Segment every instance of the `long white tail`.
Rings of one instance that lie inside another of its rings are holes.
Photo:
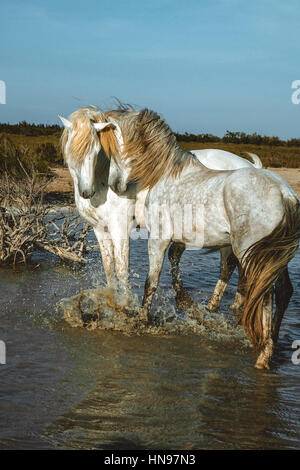
[[[258,169],[264,168],[263,167],[262,163],[260,159],[257,155],[253,153],[247,152],[248,154],[251,158],[253,162],[253,166]]]
[[[282,200],[284,211],[284,215],[281,221],[270,234],[250,246],[243,256],[242,265],[246,282],[245,286],[246,288],[244,309],[240,319],[241,323],[246,333],[252,341],[253,345],[258,349],[262,347],[264,339],[263,332],[263,307],[264,297],[270,290],[282,271],[293,257],[298,246],[300,234],[300,219],[299,202],[283,198]]]

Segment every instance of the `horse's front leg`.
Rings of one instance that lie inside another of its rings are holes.
[[[227,246],[229,247],[224,247],[220,249],[221,260],[220,261],[220,274],[219,279],[212,295],[207,305],[208,310],[215,311],[219,308],[222,297],[233,272],[238,262],[238,261],[233,252],[231,246]]]
[[[114,249],[114,254],[116,273],[121,291],[125,297],[125,302],[127,307],[131,307],[132,298],[130,285],[129,280],[129,237],[125,238],[121,238],[113,239]]]
[[[109,228],[113,246],[114,259],[116,276],[118,280],[118,285],[124,297],[124,307],[131,309],[132,307],[132,297],[129,279],[129,249],[130,249],[128,224],[127,226],[124,220],[124,214],[116,214],[110,223]]]
[[[165,252],[169,244],[170,240],[154,239],[149,238],[148,245],[149,265],[148,272],[145,284],[143,301],[142,302],[141,317],[143,321],[148,322],[148,316],[154,294],[157,288],[160,275],[164,259]]]
[[[108,233],[103,231],[103,229],[98,227],[94,227],[94,231],[99,244],[102,258],[102,261],[108,287],[116,288],[116,276],[115,267],[114,252],[114,248],[113,243]]]
[[[124,204],[118,201],[118,207],[115,212],[114,205],[111,210],[111,218],[109,222],[109,227],[114,249],[114,256],[116,275],[118,279],[118,283],[122,293],[124,295],[123,306],[131,311],[133,307],[133,301],[129,279],[129,265],[130,243],[129,236],[134,220],[135,201],[130,200],[126,200]]]
[[[180,275],[179,264],[182,255],[185,249],[185,244],[178,242],[173,242],[170,246],[168,253],[168,257],[171,264],[171,268],[172,282],[175,293],[175,297],[177,308],[184,310],[189,308],[192,304],[192,300],[190,296],[183,288],[183,283]]]

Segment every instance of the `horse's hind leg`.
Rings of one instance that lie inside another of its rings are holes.
[[[220,249],[221,260],[220,261],[220,276],[214,291],[209,301],[208,300],[207,308],[211,311],[216,311],[219,307],[222,298],[225,290],[233,272],[238,263],[238,261],[232,250],[231,245]]]
[[[172,283],[175,293],[175,297],[177,308],[184,310],[189,308],[192,304],[191,298],[187,292],[183,289],[183,285],[182,280],[180,275],[179,264],[181,257],[185,249],[185,244],[178,242],[173,242],[170,246],[168,253],[168,257],[171,264]]]
[[[288,268],[286,267],[282,272],[275,285],[275,295],[276,309],[273,320],[272,331],[274,343],[275,345],[278,339],[279,332],[282,320],[284,313],[289,303],[291,297],[293,293],[293,287],[289,277]]]
[[[269,369],[269,362],[272,356],[274,348],[274,344],[272,336],[272,321],[273,299],[273,289],[271,289],[269,293],[265,294],[264,299],[262,320],[262,324],[263,346],[256,362],[255,367],[259,369]]]
[[[238,263],[238,285],[234,301],[232,305],[231,304],[230,309],[236,312],[242,311],[241,310],[244,304],[245,298],[245,280],[243,275],[243,271],[240,263]]]
[[[293,288],[289,276],[287,266],[282,272],[275,284],[275,292],[276,310],[272,322],[273,298],[273,288],[264,298],[263,315],[262,320],[264,344],[256,363],[256,368],[262,369],[263,368],[269,369],[269,361],[273,353],[274,346],[278,338],[281,323],[283,316],[293,292]]]
[[[143,321],[148,321],[148,316],[152,301],[153,296],[157,288],[158,283],[164,259],[165,252],[169,244],[170,240],[154,239],[149,238],[148,243],[149,265],[148,272],[145,284],[143,301],[142,302],[141,317]]]

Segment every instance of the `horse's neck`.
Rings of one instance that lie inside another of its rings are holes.
[[[198,167],[199,170],[203,169],[204,170],[208,168],[199,161],[199,160],[192,152],[184,150],[181,149],[182,152],[181,157],[183,161],[188,162],[189,162],[191,167]]]

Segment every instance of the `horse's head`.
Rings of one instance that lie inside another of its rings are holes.
[[[109,170],[108,185],[113,191],[119,195],[126,192],[128,183],[127,182],[131,169],[130,171],[129,165],[127,160],[122,158],[122,154],[116,154],[111,157]]]
[[[120,140],[121,133],[116,123],[113,122],[102,113],[93,108],[82,108],[71,115],[70,120],[59,116],[64,126],[62,138],[62,149],[66,163],[74,180],[77,185],[80,196],[86,199],[92,198],[95,193],[95,171],[100,151],[103,149],[107,157],[114,161],[113,157],[119,153],[121,141]],[[112,170],[112,176],[117,173]],[[122,184],[120,190],[124,190]],[[115,168],[115,162],[112,167]]]

